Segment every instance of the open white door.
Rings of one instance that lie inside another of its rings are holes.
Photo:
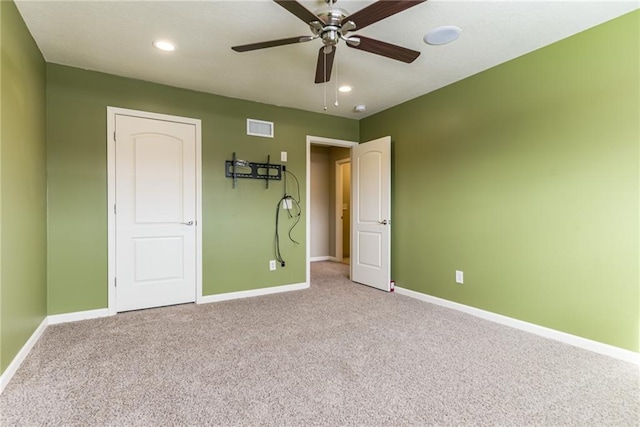
[[[391,156],[390,150],[391,140],[389,136],[361,144],[352,148],[352,217],[351,280],[386,291],[390,291],[390,214],[391,170],[390,166]]]

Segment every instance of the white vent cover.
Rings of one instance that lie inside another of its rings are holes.
[[[274,138],[274,123],[270,122],[252,119],[247,119],[247,135]]]

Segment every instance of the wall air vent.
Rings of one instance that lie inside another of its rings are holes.
[[[247,119],[247,135],[274,138],[274,123],[270,122],[252,119]]]

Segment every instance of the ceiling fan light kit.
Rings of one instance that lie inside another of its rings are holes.
[[[426,1],[427,0],[380,0],[352,14],[341,8],[334,7],[334,0],[325,0],[327,4],[313,13],[295,0],[275,0],[273,1],[307,24],[313,35],[307,35],[231,47],[235,52],[243,52],[310,41],[320,39],[323,44],[318,53],[318,58],[316,68],[315,83],[325,83],[330,80],[336,48],[341,39],[348,47],[375,54],[407,63],[411,63],[419,56],[420,52],[362,36],[348,36],[348,32],[359,31],[368,26]]]

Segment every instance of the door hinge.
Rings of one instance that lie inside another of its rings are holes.
[[[114,130],[113,137],[114,143],[116,140],[116,133]]]
[[[113,213],[116,214],[116,204],[114,204],[113,209]]]
[[[118,277],[114,278],[114,287],[117,287],[117,278]]]

